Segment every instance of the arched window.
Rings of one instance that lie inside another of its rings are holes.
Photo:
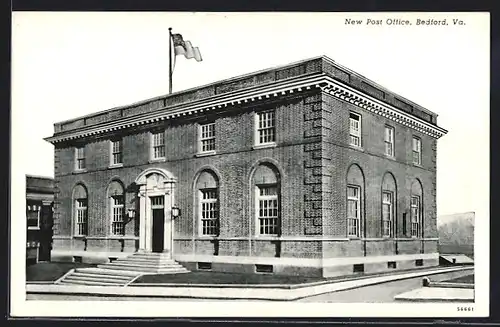
[[[74,218],[74,236],[84,236],[88,235],[88,196],[86,188],[83,185],[79,184],[75,186],[73,192],[73,196],[74,212],[73,210]]]
[[[420,237],[422,233],[422,225],[423,217],[422,219],[423,205],[422,201],[423,197],[423,191],[422,186],[419,180],[415,180],[412,184],[411,190],[410,209],[410,214],[411,226],[410,233],[411,237]]]
[[[396,196],[396,182],[393,175],[390,173],[386,173],[383,178],[382,185],[382,237],[393,237],[394,235],[395,207],[397,197]]]
[[[107,194],[107,198],[109,202],[109,210],[111,234],[114,235],[125,235],[124,221],[125,203],[124,190],[123,186],[120,182],[116,181],[112,181],[108,187]]]
[[[219,184],[217,176],[213,172],[207,171],[203,171],[199,176],[196,183],[196,190],[198,202],[199,231],[200,235],[211,236],[215,236],[219,235]]]
[[[280,185],[279,174],[276,168],[268,164],[261,164],[256,169],[253,176],[253,185],[255,197],[255,212],[258,235],[279,235],[281,231],[280,210]]]
[[[347,237],[361,237],[361,225],[363,214],[362,208],[364,189],[364,177],[359,165],[351,165],[347,174]]]

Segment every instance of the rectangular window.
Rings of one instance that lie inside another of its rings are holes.
[[[28,229],[37,229],[41,226],[39,224],[40,222],[40,218],[41,206],[36,204],[28,204],[27,207],[27,225]]]
[[[349,118],[349,122],[350,122],[349,126],[350,136],[350,145],[356,146],[357,147],[361,147],[361,116],[357,114],[351,112]]]
[[[413,137],[412,144],[412,153],[413,163],[419,165],[421,164],[421,141],[419,138],[415,137]]]
[[[348,236],[355,237],[359,237],[360,233],[360,188],[356,186],[348,186],[347,193],[347,232]]]
[[[118,196],[113,196],[111,199],[111,212],[112,216],[111,225],[111,231],[113,235],[124,235],[124,198],[122,194]]]
[[[271,185],[263,185],[257,186],[257,213],[259,228],[259,235],[277,235],[279,227],[279,216],[278,193],[277,184],[273,184]]]
[[[383,232],[383,236],[386,237],[391,237],[392,235],[393,210],[393,196],[392,192],[383,192],[382,197],[382,212]]]
[[[392,157],[394,156],[394,128],[389,126],[386,126],[385,129],[385,154]]]
[[[411,199],[411,236],[414,237],[418,237],[420,234],[420,197],[418,196],[412,196]]]
[[[276,141],[275,120],[275,111],[267,111],[265,112],[261,112],[257,113],[257,140],[256,144],[262,144],[273,143]]]
[[[215,151],[215,123],[210,123],[208,124],[200,125],[200,147],[199,151],[204,152]]]
[[[85,155],[85,147],[81,146],[83,147],[77,147],[76,150],[76,156],[75,154],[76,160],[76,170],[82,170],[86,168]]]
[[[120,140],[113,140],[115,141],[111,141],[111,165],[115,165],[123,163],[122,162],[122,141]]]
[[[161,159],[165,158],[165,136],[164,132],[158,132],[156,133],[152,133],[152,159]]]
[[[199,194],[200,198],[201,229],[203,235],[207,235],[214,236],[218,235],[218,224],[219,220],[218,201],[218,194],[217,189],[202,189]]]
[[[76,221],[75,234],[78,236],[83,236],[87,235],[88,229],[87,203],[87,199],[77,199],[75,204],[76,206]]]

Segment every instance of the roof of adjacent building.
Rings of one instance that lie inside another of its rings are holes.
[[[55,190],[54,185],[54,178],[50,177],[30,175],[26,175],[26,188],[27,192],[34,193],[44,193],[53,194]]]
[[[437,126],[437,114],[383,87],[363,76],[337,63],[325,56],[320,56],[239,76],[198,87],[133,103],[54,124],[54,135],[45,140],[53,143],[57,142],[114,130],[111,124],[124,121],[117,129],[134,126],[133,122],[136,117],[150,117],[154,119],[136,123],[143,124],[152,121],[174,118],[183,115],[202,112],[245,102],[258,100],[271,94],[275,96],[317,87],[323,88],[345,100],[364,106],[373,107],[373,111],[382,112],[394,110],[400,113],[399,119],[404,122],[406,116],[431,133],[435,133],[438,137],[447,132]],[[160,112],[165,115],[161,117],[153,114]],[[364,101],[369,98],[370,102]]]

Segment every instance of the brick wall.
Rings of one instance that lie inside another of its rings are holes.
[[[381,216],[382,180],[385,173],[389,172],[394,175],[396,182],[396,205],[395,212],[397,237],[404,237],[402,215],[410,206],[410,192],[411,184],[417,179],[421,180],[424,195],[423,199],[424,237],[437,237],[436,226],[435,185],[436,176],[435,147],[436,141],[430,137],[411,130],[407,127],[391,121],[326,94],[323,94],[323,105],[327,108],[325,117],[331,127],[324,139],[324,145],[330,158],[328,166],[328,170],[332,177],[330,181],[333,190],[346,190],[346,174],[350,165],[355,164],[361,168],[364,176],[365,192],[362,202],[362,218],[366,223],[365,236],[370,238],[381,237]],[[324,235],[346,236],[346,201],[344,192],[332,192],[332,205],[337,210],[326,213]],[[355,149],[349,145],[349,114],[351,110],[361,115],[362,119],[362,149]],[[387,158],[384,153],[384,128],[387,123],[395,128],[395,155],[394,159]],[[412,134],[420,137],[422,141],[422,167],[418,167],[412,164],[411,150]],[[406,235],[410,234],[409,211],[407,217]]]

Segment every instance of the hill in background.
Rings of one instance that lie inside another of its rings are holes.
[[[474,230],[475,212],[467,212],[465,213],[457,213],[455,214],[438,216],[437,223],[439,238],[439,252],[443,254],[453,254],[462,253],[472,257],[474,256]]]

